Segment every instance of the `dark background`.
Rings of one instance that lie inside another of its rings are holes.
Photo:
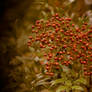
[[[8,9],[9,11],[10,8],[14,8],[16,6],[12,0],[1,0],[0,3],[0,92],[4,92],[2,90],[7,84],[8,86],[8,76],[7,78],[8,74],[8,63],[10,59],[9,57],[8,59],[9,52],[8,48],[9,49],[10,48],[7,43],[8,39],[6,38],[9,38],[11,36],[10,32],[7,31],[12,29],[12,27],[8,24],[10,24],[10,20],[9,22],[8,17],[5,17],[5,15]],[[12,55],[13,56],[9,56],[10,57],[14,56]],[[5,50],[6,49],[8,50]]]
[[[21,1],[22,1],[23,4],[23,0],[5,0],[0,0],[0,92],[6,92],[2,90],[4,90],[4,86],[5,88],[8,84],[8,79],[9,81],[8,77],[9,69],[9,65],[8,65],[10,60],[17,54],[16,47],[16,43],[11,43],[9,39],[13,38],[11,37],[16,38],[16,35],[13,34],[17,34],[13,31],[13,28],[11,24],[13,24],[16,19],[21,13],[14,11],[18,8],[15,7],[19,7],[21,5]],[[20,11],[22,11],[21,9]]]

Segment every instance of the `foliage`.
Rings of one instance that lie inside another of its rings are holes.
[[[22,14],[20,14],[19,18],[17,18],[13,26],[14,26],[16,34],[16,36],[17,36],[13,42],[15,43],[16,42],[17,46],[16,44],[18,54],[23,54],[23,56],[16,57],[12,62],[12,63],[10,62],[13,67],[14,68],[11,68],[10,82],[11,82],[9,86],[10,89],[12,87],[13,91],[16,89],[16,91],[25,92],[25,91],[36,92],[40,91],[45,88],[48,89],[50,84],[51,86],[50,90],[51,89],[55,86],[54,90],[55,89],[59,90],[67,87],[66,85],[70,85],[66,83],[65,80],[67,81],[67,80],[73,83],[74,87],[72,85],[71,88],[74,89],[79,89],[77,88],[78,86],[81,90],[81,84],[82,86],[87,84],[82,74],[83,71],[80,71],[80,64],[73,65],[75,66],[70,65],[68,66],[64,65],[60,65],[61,70],[58,72],[58,70],[55,70],[55,75],[52,79],[52,76],[42,75],[48,70],[44,70],[45,65],[47,62],[48,61],[46,57],[43,56],[43,52],[45,51],[40,51],[38,44],[34,44],[34,49],[33,47],[29,47],[31,53],[30,59],[24,59],[28,57],[23,53],[28,53],[28,49],[25,45],[25,44],[27,40],[27,36],[31,34],[33,37],[35,35],[32,35],[33,32],[30,32],[31,28],[32,23],[33,24],[35,25],[34,21],[38,19],[44,18],[42,20],[48,21],[47,20],[49,16],[49,18],[58,11],[61,17],[64,13],[64,17],[68,17],[70,16],[73,18],[71,22],[71,24],[75,22],[78,23],[74,26],[79,26],[81,27],[83,20],[78,16],[84,15],[88,8],[85,7],[85,3],[83,6],[83,3],[79,0],[73,0],[75,1],[70,3],[68,0],[35,0],[28,4],[26,3],[27,6],[26,7],[25,4],[25,2],[21,3],[21,10],[20,8],[18,12],[22,12]],[[69,78],[67,79],[66,79],[63,77],[68,76],[69,74]],[[60,7],[65,9],[65,11],[62,9],[60,11]],[[64,86],[62,87],[63,82],[65,82]],[[11,14],[13,17],[14,12],[13,12]],[[48,53],[48,51],[46,48],[46,53]],[[63,71],[66,74],[64,75],[63,76]],[[32,58],[36,58],[32,60],[30,60]],[[24,17],[23,17],[23,13],[24,13]],[[23,20],[22,21],[22,16],[23,18]],[[23,8],[25,6],[25,9]],[[62,35],[63,37],[65,36],[63,35]],[[53,75],[53,74],[54,73],[50,74]],[[47,79],[50,78],[50,80]],[[84,6],[85,8],[82,7]],[[16,40],[17,37],[17,42]],[[80,11],[81,9],[81,13]],[[9,12],[8,14],[10,14]],[[34,54],[35,52],[35,56]],[[12,84],[13,86],[11,86]],[[53,90],[52,92],[54,92]],[[32,5],[29,5],[30,4]],[[18,11],[15,12],[17,14],[16,12]],[[55,52],[56,54],[56,51]],[[40,65],[41,64],[43,65]],[[41,77],[42,76],[44,77]],[[38,78],[39,77],[41,78]],[[73,79],[75,80],[72,80]]]
[[[34,60],[34,57],[32,60],[32,56],[30,59],[30,56],[22,57],[17,56],[16,59],[12,60],[10,64],[12,65],[11,69],[12,68],[11,72],[9,76],[11,81],[10,82],[6,89],[7,89],[11,88],[12,90],[15,89],[16,91],[17,92],[22,92],[20,91],[25,92],[29,92],[30,89],[30,92],[34,92],[38,91],[39,92],[45,88],[47,88],[47,87],[49,84],[48,80],[51,80],[50,77],[47,77],[42,74],[41,71],[40,63]]]
[[[88,24],[85,17],[83,20],[82,19],[79,25],[76,25],[71,21],[72,19],[63,14],[62,13],[62,17],[59,16],[57,12],[56,14],[51,17],[51,18],[43,20],[37,20],[35,24],[35,25],[32,26],[32,29],[31,36],[29,36],[28,46],[32,48],[34,48],[35,52],[38,52],[42,54],[39,58],[43,58],[47,59],[41,64],[45,67],[43,73],[50,76],[54,78],[58,78],[58,76],[64,78],[64,79],[55,80],[52,84],[53,85],[57,83],[62,83],[62,85],[57,90],[57,92],[64,91],[76,90],[80,90],[83,91],[83,89],[80,84],[86,84],[86,80],[82,78],[89,75],[91,78],[92,72],[92,70],[91,65],[92,67],[91,56],[92,52],[90,51],[92,50],[91,43],[91,32],[92,27],[88,25]],[[75,86],[73,82],[73,81],[75,81]],[[37,45],[36,49],[35,46],[35,45]],[[64,73],[66,74],[62,74],[62,72]],[[73,73],[75,73],[75,77],[74,75]],[[67,78],[68,77],[69,77],[68,81]],[[77,69],[75,67],[76,65]],[[61,82],[65,82],[63,83]],[[67,77],[66,76],[67,74]]]

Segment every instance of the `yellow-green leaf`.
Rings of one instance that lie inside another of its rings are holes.
[[[58,92],[59,92],[67,90],[67,87],[65,86],[61,86],[55,91]]]
[[[72,84],[70,80],[67,80],[65,83],[65,85],[70,86],[72,86]]]
[[[51,87],[54,85],[61,83],[63,83],[67,80],[64,78],[60,78],[62,79],[59,79],[52,81]]]
[[[72,90],[77,90],[84,91],[84,89],[80,86],[72,86]]]
[[[86,85],[87,84],[87,80],[83,78],[81,78],[77,79],[74,83],[75,84],[82,84]]]

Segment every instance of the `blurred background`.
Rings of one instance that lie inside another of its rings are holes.
[[[38,73],[40,77],[40,69],[38,72],[39,67],[35,67],[33,66],[38,66],[32,61],[36,61],[40,58],[36,57],[35,60],[33,58],[37,55],[35,55],[34,51],[31,50],[31,53],[27,45],[28,35],[29,35],[31,30],[31,26],[34,24],[37,19],[45,17],[49,14],[52,15],[56,12],[58,12],[60,13],[59,9],[61,8],[65,9],[66,12],[65,13],[72,18],[75,23],[78,23],[79,17],[82,16],[88,16],[90,26],[91,24],[92,26],[92,0],[0,0],[0,92],[50,92],[46,89],[42,88],[40,88],[41,90],[39,91],[34,91],[34,88],[36,88],[37,86],[36,82],[34,85],[33,80],[36,79],[37,79]],[[37,81],[39,81],[39,76],[38,79]],[[33,88],[31,87],[35,87]],[[38,90],[38,88],[36,89]]]

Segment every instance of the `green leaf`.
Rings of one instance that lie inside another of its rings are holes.
[[[84,91],[84,89],[80,86],[72,86],[72,90],[77,90]]]
[[[77,79],[74,83],[75,84],[80,84],[78,83],[86,85],[87,83],[86,79],[82,78]]]
[[[54,85],[61,83],[63,83],[67,80],[64,78],[60,78],[62,79],[59,79],[52,81],[51,87]]]
[[[29,47],[29,49],[32,53],[33,52],[36,50],[32,47]]]
[[[65,82],[65,86],[66,84],[69,88],[70,85],[71,88],[72,84],[70,80],[68,80]]]
[[[55,91],[58,92],[59,92],[67,90],[67,87],[65,86],[61,86]]]

